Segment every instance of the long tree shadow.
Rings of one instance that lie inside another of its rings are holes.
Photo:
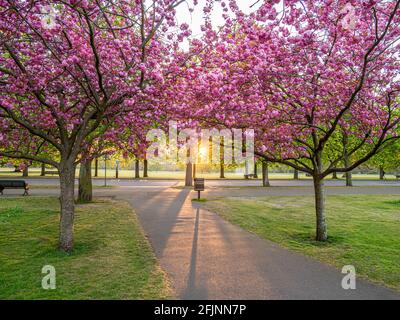
[[[198,247],[199,231],[200,213],[200,209],[197,207],[194,228],[192,246],[190,265],[186,288],[182,295],[184,299],[208,299],[207,288],[203,286],[198,286],[196,283],[196,271],[197,263]]]
[[[184,189],[178,192],[167,189],[165,191],[150,193],[146,195],[142,194],[136,195],[131,199],[129,201],[135,209],[139,217],[141,223],[145,231],[149,236],[151,242],[156,254],[158,257],[162,256],[164,250],[175,226],[180,223],[179,214],[191,190],[187,189]]]

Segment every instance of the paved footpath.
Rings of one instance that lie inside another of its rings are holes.
[[[217,215],[197,207],[191,200],[195,195],[191,190],[172,188],[149,188],[145,190],[139,190],[119,192],[117,197],[128,200],[135,209],[160,261],[161,265],[171,278],[178,297],[184,299],[400,299],[400,295],[388,289],[358,280],[356,290],[345,290],[340,286],[343,276],[339,271],[300,254],[295,253],[256,236],[223,220]]]

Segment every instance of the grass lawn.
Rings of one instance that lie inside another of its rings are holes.
[[[208,201],[203,205],[208,209],[219,214],[227,220],[243,228],[260,236],[278,243],[283,246],[310,256],[341,269],[345,265],[354,265],[358,275],[393,288],[400,291],[400,199],[398,195],[332,195],[327,198],[327,216],[329,240],[325,244],[314,241],[315,229],[315,218],[313,197],[307,196],[298,197],[222,198]]]
[[[165,275],[158,265],[152,250],[139,225],[136,217],[127,203],[113,200],[97,200],[93,203],[77,206],[75,224],[75,251],[71,254],[62,253],[56,250],[58,234],[59,206],[57,198],[20,197],[18,198],[4,198],[0,200],[0,299],[161,299],[170,298],[172,294]],[[44,290],[41,286],[42,277],[46,275],[41,272],[43,265],[53,265],[56,270],[56,290]]]

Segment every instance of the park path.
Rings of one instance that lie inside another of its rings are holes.
[[[118,193],[117,197],[129,201],[137,213],[144,229],[150,240],[162,267],[169,275],[178,298],[185,299],[400,299],[400,295],[388,289],[358,280],[356,290],[343,290],[341,286],[342,274],[337,270],[304,256],[285,249],[271,242],[262,239],[225,221],[215,214],[199,207],[190,200],[196,195],[190,190],[174,188],[150,188],[146,190],[137,189]]]

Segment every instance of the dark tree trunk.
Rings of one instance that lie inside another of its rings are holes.
[[[196,178],[196,164],[193,164],[193,178]]]
[[[257,179],[258,177],[258,171],[257,173],[258,169],[257,166],[257,162],[254,162],[254,178]]]
[[[346,185],[347,187],[351,187],[353,186],[352,179],[352,173],[350,172],[346,172],[345,176],[346,178]]]
[[[263,161],[262,164],[262,175],[263,187],[270,187],[269,175],[268,168],[268,163],[267,161]]]
[[[221,179],[225,179],[225,172],[224,155],[224,139],[222,136],[220,144],[220,177]]]
[[[60,250],[67,252],[71,252],[73,248],[73,236],[74,214],[74,210],[75,206],[74,201],[74,193],[75,167],[72,161],[65,161],[60,164],[60,201],[61,209],[60,218],[59,241],[59,246]]]
[[[25,166],[23,170],[22,176],[24,177],[28,177],[29,175],[29,167],[27,166]]]
[[[91,165],[91,161],[87,161],[81,163],[79,175],[79,181],[78,198],[78,202],[91,202],[93,198],[92,185]]]
[[[189,187],[193,186],[193,167],[191,163],[188,163],[186,166],[185,182],[185,186],[188,187]]]
[[[338,179],[338,177],[337,172],[333,172],[332,179]]]
[[[351,187],[353,186],[352,179],[352,173],[350,172],[346,172],[345,175],[346,181],[346,185],[347,187]],[[345,153],[344,158],[345,167],[347,168],[350,164],[349,162],[349,158],[347,154],[348,153]]]
[[[224,163],[222,162],[220,162],[220,178],[223,179],[225,178],[225,170]]]
[[[380,166],[379,169],[379,178],[380,180],[384,180],[384,170],[383,166]]]
[[[317,176],[313,177],[315,196],[316,221],[316,241],[327,241],[327,228],[325,212],[325,200],[324,187],[324,183],[323,179],[322,179]]]
[[[95,168],[94,177],[98,177],[98,160],[96,157],[95,162]]]
[[[299,171],[296,169],[294,169],[294,180],[299,180]]]
[[[144,159],[143,166],[143,177],[147,178],[148,176],[148,160],[146,159]]]
[[[41,165],[41,172],[40,176],[45,176],[45,165],[43,162]]]
[[[138,159],[136,159],[135,162],[135,179],[139,179],[140,177],[140,163]]]
[[[350,160],[349,158],[347,144],[348,146],[348,137],[346,133],[345,132],[343,136],[344,156],[344,162],[345,168],[348,168],[350,165]],[[346,181],[346,185],[347,187],[351,187],[353,186],[352,179],[352,173],[350,172],[346,172],[345,175]]]

